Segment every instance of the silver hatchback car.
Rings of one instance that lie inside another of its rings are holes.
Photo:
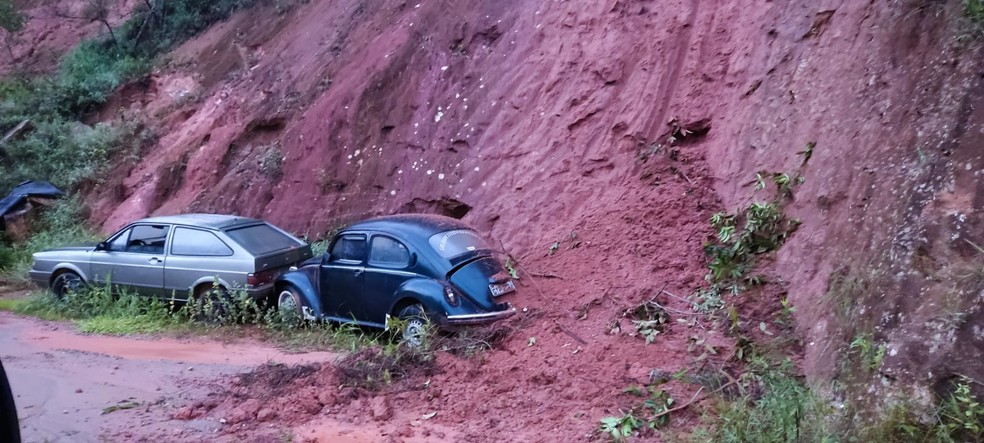
[[[256,300],[267,299],[273,296],[273,281],[292,266],[313,256],[309,244],[264,221],[231,215],[203,214],[187,214],[147,218],[135,221],[95,246],[57,248],[35,253],[33,267],[29,272],[31,280],[44,287],[49,287],[58,298],[87,285],[112,284],[113,288],[132,290],[140,294],[184,301],[191,295],[201,296],[216,285],[225,291],[243,289]]]

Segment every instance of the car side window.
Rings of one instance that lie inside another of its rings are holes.
[[[171,255],[202,256],[229,256],[233,255],[233,250],[214,234],[210,232],[196,229],[177,227],[174,231],[171,249]]]
[[[369,259],[370,264],[384,267],[395,268],[402,268],[407,266],[410,261],[410,255],[406,246],[399,242],[391,238],[383,236],[374,236],[372,240]]]
[[[167,237],[168,229],[168,225],[137,225],[131,229],[131,233],[126,246],[126,252],[131,252],[155,254],[163,254]]]
[[[366,235],[345,235],[338,239],[333,246],[331,252],[331,261],[362,262],[366,256]]]
[[[130,232],[129,228],[118,235],[110,241],[107,245],[107,250],[116,252],[125,251]]]

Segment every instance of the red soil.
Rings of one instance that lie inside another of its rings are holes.
[[[941,269],[977,259],[975,250],[960,238],[984,245],[984,225],[978,220],[984,192],[980,184],[982,100],[979,47],[959,44],[959,2],[842,2],[834,7],[807,0],[780,2],[619,1],[605,2],[396,2],[342,0],[289,4],[285,13],[265,6],[238,14],[169,54],[166,64],[142,83],[128,86],[103,110],[103,116],[148,120],[161,139],[136,162],[124,160],[88,194],[93,220],[108,231],[145,214],[216,210],[261,217],[315,238],[346,222],[372,215],[405,211],[457,214],[497,241],[528,271],[516,303],[528,309],[506,342],[477,361],[442,355],[443,372],[431,378],[437,397],[415,392],[382,394],[399,412],[392,427],[434,410],[441,411],[426,424],[454,428],[454,439],[568,440],[585,436],[601,418],[632,402],[619,391],[654,368],[666,371],[706,366],[688,351],[691,334],[706,338],[719,354],[706,365],[719,367],[733,345],[718,332],[676,324],[647,347],[623,318],[620,335],[606,335],[622,312],[654,296],[672,309],[687,310],[687,304],[660,291],[684,296],[702,282],[709,214],[754,199],[750,183],[757,171],[801,173],[806,179],[787,210],[804,224],[775,260],[775,271],[786,283],[741,303],[745,325],[771,320],[781,292],[792,300],[806,344],[804,370],[816,380],[838,377],[837,355],[855,333],[870,331],[891,348],[884,368],[891,378],[923,388],[959,372],[984,380],[984,346],[969,322],[956,332],[965,339],[929,344],[941,298],[956,292],[970,319],[982,311]],[[827,294],[834,271],[875,279],[863,294]],[[669,148],[670,123],[709,125],[709,131]],[[362,404],[347,415],[325,406],[315,415],[335,428],[361,420]],[[678,401],[692,395],[695,386],[672,383],[668,387]],[[799,154],[811,141],[817,144],[808,163]],[[850,308],[847,317],[832,315],[839,305]]]

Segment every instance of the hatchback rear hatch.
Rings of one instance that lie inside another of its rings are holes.
[[[226,230],[226,234],[254,256],[255,262],[254,272],[260,272],[282,268],[286,269],[290,266],[312,257],[310,245],[283,231],[267,223],[260,223]]]

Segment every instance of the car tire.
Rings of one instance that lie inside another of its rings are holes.
[[[424,346],[427,338],[429,326],[429,321],[421,304],[414,304],[404,308],[399,312],[398,317],[403,322],[401,333],[402,339],[407,345],[413,348],[418,348]]]
[[[57,275],[51,282],[51,292],[60,300],[64,299],[69,293],[78,293],[85,289],[85,283],[81,276],[73,271],[66,271]]]
[[[294,287],[289,285],[282,288],[277,295],[276,306],[283,324],[292,327],[299,326],[304,320],[302,303],[298,290]]]
[[[224,287],[217,286],[211,285],[202,285],[195,293],[194,318],[199,321],[222,324],[228,322],[226,318],[230,312],[230,307],[232,300],[228,292]]]

